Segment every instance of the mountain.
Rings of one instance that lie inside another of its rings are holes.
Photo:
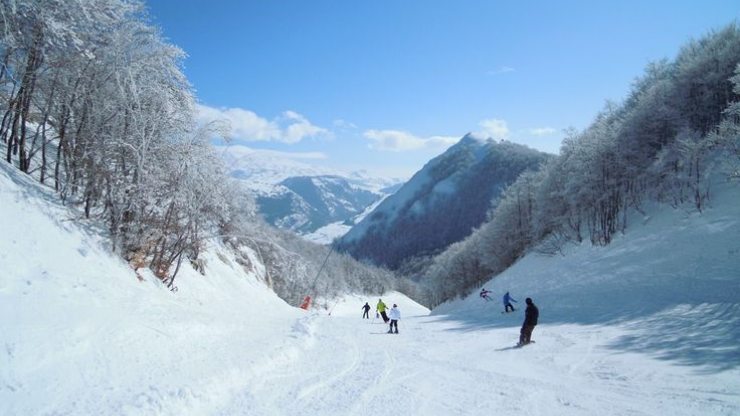
[[[429,162],[395,193],[387,198],[368,216],[344,235],[336,245],[339,250],[346,251],[358,259],[368,260],[375,264],[397,269],[405,260],[415,256],[438,252],[453,243],[462,239],[485,220],[487,215],[496,206],[496,197],[525,170],[535,169],[551,156],[521,145],[505,141],[498,142],[491,139],[484,139],[468,134],[442,154]]]
[[[280,228],[293,231],[304,236],[309,240],[325,244],[342,235],[357,221],[355,217],[362,215],[368,208],[399,188],[403,180],[396,178],[380,178],[361,171],[348,173],[303,162],[321,158],[320,154],[291,154],[280,152],[253,149],[243,146],[227,146],[221,152],[231,176],[239,180],[251,193],[257,201],[259,211],[267,222]]]
[[[272,194],[257,196],[257,202],[263,215],[268,222],[281,228],[293,230],[301,234],[314,231],[325,225],[336,222],[344,222],[362,213],[365,208],[381,198],[379,194],[351,185],[347,179],[337,176],[299,176],[287,178],[274,187]]]

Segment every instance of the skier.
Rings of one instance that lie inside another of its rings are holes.
[[[488,296],[489,293],[493,293],[490,291],[488,291],[484,288],[482,288],[480,294],[478,295],[486,301],[490,301],[491,300]]]
[[[520,334],[520,338],[519,342],[516,346],[522,346],[531,343],[531,335],[535,326],[537,325],[538,321],[539,312],[537,307],[533,302],[531,298],[526,298],[525,302],[527,305],[525,312],[525,319],[522,326]]]
[[[505,312],[507,313],[509,312],[509,308],[511,308],[511,312],[516,311],[511,303],[512,301],[516,303],[517,303],[517,301],[511,297],[508,291],[507,291],[503,298],[503,302],[505,306]]]
[[[367,301],[364,306],[360,309],[363,309],[364,310],[363,314],[363,318],[365,318],[369,319],[369,311],[371,308]]]
[[[382,316],[384,322],[387,323],[389,319],[386,313],[386,309],[387,307],[383,302],[380,298],[376,307],[376,311]]]
[[[398,322],[401,318],[400,310],[398,309],[396,304],[393,304],[393,306],[390,311],[389,313],[390,317],[390,327],[388,333],[393,333],[394,328],[395,326],[395,334],[398,334]]]

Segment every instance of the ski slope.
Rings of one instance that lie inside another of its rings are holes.
[[[649,218],[634,218],[628,233],[608,247],[570,246],[564,256],[530,255],[484,286],[495,293],[497,301],[485,303],[476,293],[429,311],[398,292],[381,296],[387,305],[398,303],[402,313],[397,336],[376,319],[363,320],[361,308],[366,300],[374,309],[378,296],[354,295],[328,302],[330,308],[306,312],[286,304],[234,261],[230,253],[214,241],[205,254],[206,277],[186,266],[177,279],[178,293],[167,292],[149,273],[140,282],[128,266],[110,253],[98,230],[75,226],[74,213],[56,203],[55,195],[38,187],[20,173],[0,167],[0,376],[0,415],[480,415],[503,414],[556,415],[740,415],[740,193],[735,189],[716,189],[713,207],[703,214],[665,208]],[[521,306],[528,295],[540,307],[540,322],[533,334],[536,344],[514,349],[523,316]],[[515,313],[501,314],[500,296],[508,289],[519,302]]]

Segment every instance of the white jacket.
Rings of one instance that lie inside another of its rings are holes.
[[[392,320],[399,320],[401,319],[401,315],[400,311],[397,307],[393,307],[389,312],[389,318]]]

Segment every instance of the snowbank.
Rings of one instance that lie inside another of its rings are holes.
[[[237,389],[261,371],[261,363],[272,356],[289,353],[290,348],[277,340],[290,339],[294,322],[304,316],[304,312],[287,305],[253,276],[249,275],[219,246],[210,247],[204,255],[208,274],[204,277],[186,265],[176,280],[179,291],[174,295],[149,274],[140,282],[130,267],[108,250],[99,230],[78,228],[72,211],[58,205],[56,197],[17,171],[1,168],[0,176],[0,228],[4,234],[0,245],[0,415],[66,414],[173,414],[206,412],[233,389]]]

